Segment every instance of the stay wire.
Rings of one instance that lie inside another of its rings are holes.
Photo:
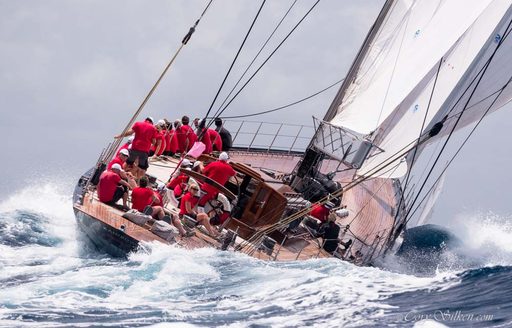
[[[242,50],[260,14],[266,1],[267,0],[263,0],[259,9],[251,24],[249,29],[246,34],[228,70],[210,106],[205,116],[206,117],[209,115],[222,89],[233,67],[236,62],[238,57]]]
[[[279,44],[265,60],[258,68],[249,78],[236,93],[225,106],[221,110],[216,112],[214,116],[215,118],[220,116],[234,100],[244,89],[254,77],[275,53],[284,43],[297,28],[311,12],[321,0],[317,0],[308,11],[293,28]],[[208,128],[214,123],[211,120],[207,125]]]
[[[267,114],[269,113],[278,111],[295,105],[305,101],[314,97],[328,90],[337,85],[343,81],[344,81],[344,77],[343,79],[339,80],[325,88],[313,94],[296,101],[289,104],[272,109],[260,112],[253,113],[249,114],[233,116],[224,116],[221,118],[226,119],[232,119],[250,117]]]
[[[276,26],[272,32],[261,47],[250,63],[230,91],[221,104],[218,108],[217,111],[219,111],[229,98],[233,92],[239,84],[245,75],[259,56],[268,43],[274,35],[275,33],[281,25],[285,18],[287,17],[291,10],[295,5],[298,0],[294,0],[294,1],[286,12]]]

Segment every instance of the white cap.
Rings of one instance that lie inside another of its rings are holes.
[[[188,167],[192,165],[193,164],[189,161],[191,160],[189,160],[185,158],[186,159],[183,159],[180,166],[183,167]]]
[[[131,136],[126,140],[130,143],[133,142],[133,141],[135,137],[133,134],[132,136]]]
[[[157,190],[162,191],[160,190],[164,190],[165,186],[165,184],[161,182],[158,182],[157,186]]]
[[[122,171],[122,168],[120,164],[116,163],[112,165],[111,170],[117,170]]]
[[[148,120],[152,122],[150,123],[154,123],[154,119],[150,116],[149,116],[144,120]]]
[[[223,161],[227,161],[229,158],[228,154],[226,152],[222,152],[219,156],[219,160]]]
[[[159,125],[163,126],[167,123],[162,119],[160,119],[157,123],[157,125]]]
[[[126,156],[129,156],[129,152],[128,149],[121,149],[119,153]]]

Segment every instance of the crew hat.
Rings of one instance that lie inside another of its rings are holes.
[[[157,122],[157,125],[163,126],[167,125],[166,124],[165,120],[161,119]]]
[[[154,119],[150,116],[149,116],[144,120],[151,121],[149,122],[154,123]]]
[[[164,190],[165,186],[165,184],[161,182],[158,182],[157,186],[157,190],[160,191]]]
[[[122,171],[122,168],[120,164],[116,163],[112,165],[111,170],[117,170]]]
[[[222,152],[219,156],[219,160],[223,161],[227,161],[229,159],[229,155],[225,152]]]
[[[193,164],[189,161],[191,160],[185,159],[183,159],[180,166],[183,167],[189,167]]]
[[[126,156],[129,156],[129,152],[128,149],[121,149],[119,153]]]

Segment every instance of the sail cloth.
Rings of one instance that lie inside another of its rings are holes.
[[[402,177],[407,171],[407,161],[400,161],[415,145],[415,141],[426,127],[434,124],[439,121],[454,107],[454,103],[459,100],[457,110],[461,110],[467,100],[460,102],[461,94],[467,88],[467,84],[475,80],[474,78],[496,47],[496,35],[499,34],[508,17],[507,13],[510,9],[510,1],[500,1],[491,2],[446,53],[442,55],[425,76],[414,87],[411,91],[385,120],[380,125],[375,134],[374,143],[385,151],[368,159],[357,174],[368,176],[382,176],[390,178]],[[483,79],[477,93],[472,98],[472,103],[480,102],[469,114],[465,114],[457,129],[481,117],[482,109],[487,108],[492,100],[480,101],[485,97],[499,89],[511,75],[510,69],[501,79],[495,79],[497,72],[488,72],[487,79]],[[395,169],[391,171],[375,173],[379,167],[391,162],[396,162]],[[509,67],[511,62],[499,64],[501,60],[494,61],[502,57],[506,62],[506,49],[500,49],[501,56],[494,58],[492,67],[504,64]],[[509,92],[504,92],[496,106],[501,106],[510,100]],[[434,140],[450,130],[447,123],[442,131]],[[469,97],[470,91],[464,94]],[[456,119],[451,119],[452,124]]]
[[[335,117],[331,120],[332,124],[344,127],[362,134],[370,134],[387,118],[446,53],[493,0],[416,0],[398,0],[394,2],[363,60],[352,83],[348,86]]]

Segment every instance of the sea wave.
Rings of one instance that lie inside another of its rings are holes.
[[[247,327],[251,326],[290,327],[310,325],[319,327],[401,325],[424,325],[428,320],[405,321],[406,310],[412,308],[429,311],[441,305],[435,302],[435,297],[440,297],[447,302],[454,302],[450,297],[467,297],[472,289],[471,284],[483,280],[499,282],[504,283],[503,276],[509,276],[508,240],[503,239],[503,244],[481,240],[479,250],[488,247],[501,249],[502,255],[477,268],[438,271],[429,276],[416,276],[409,273],[374,267],[360,267],[333,259],[324,259],[290,262],[265,262],[238,253],[224,252],[209,248],[189,250],[152,243],[123,260],[113,259],[95,250],[88,243],[80,241],[71,207],[71,191],[57,184],[39,184],[39,187],[19,191],[0,204],[0,236],[0,326],[74,327],[78,325],[113,326],[163,326],[168,324],[198,326]],[[493,300],[491,294],[478,296],[491,308]],[[486,223],[491,231],[498,223]],[[493,291],[497,296],[507,297],[497,291]],[[474,224],[482,224],[483,220],[476,220]],[[421,300],[411,304],[411,299]],[[501,267],[493,266],[499,262]]]

